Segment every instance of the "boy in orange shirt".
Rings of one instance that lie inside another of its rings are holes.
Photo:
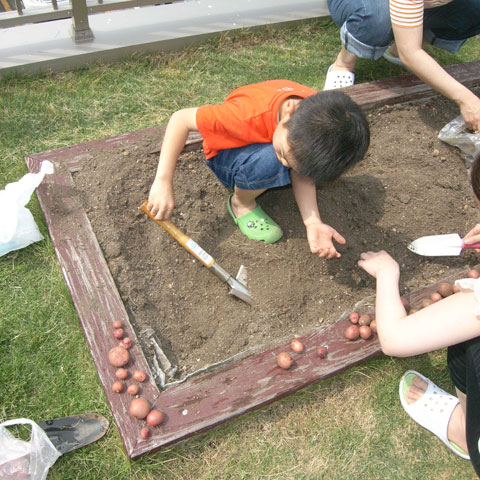
[[[267,189],[292,184],[294,195],[306,229],[310,250],[321,257],[332,258],[340,257],[332,241],[344,244],[345,240],[336,230],[322,222],[318,209],[315,181],[333,179],[362,159],[368,149],[370,137],[368,123],[359,106],[343,93],[337,91],[317,92],[307,87],[288,80],[271,80],[241,87],[233,91],[222,104],[188,108],[175,112],[169,120],[163,141],[157,172],[149,194],[148,209],[157,220],[168,220],[174,208],[173,178],[178,158],[190,131],[198,131],[202,136],[207,163],[219,180],[234,192],[228,197],[227,208],[234,221],[248,238],[269,243],[277,242],[284,235],[281,229],[257,204],[255,199]]]

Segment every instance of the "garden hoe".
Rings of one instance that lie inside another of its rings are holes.
[[[153,215],[147,210],[147,202],[144,202],[140,208],[146,215],[159,225],[177,241],[181,245],[205,266],[222,280],[230,286],[230,294],[231,294],[251,305],[253,304],[252,296],[246,287],[246,268],[242,265],[239,270],[236,278],[234,278],[227,272],[205,251],[194,241],[180,230],[170,221],[162,221],[155,219]]]

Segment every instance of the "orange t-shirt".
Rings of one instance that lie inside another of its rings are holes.
[[[207,159],[217,155],[220,150],[235,148],[255,143],[268,143],[272,141],[273,134],[278,122],[278,113],[281,105],[289,96],[296,96],[304,98],[317,93],[315,90],[292,81],[284,80],[271,80],[241,87],[233,91],[222,104],[201,106],[197,109],[196,118],[197,127],[204,140],[203,147]]]

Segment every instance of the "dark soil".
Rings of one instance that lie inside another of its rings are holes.
[[[234,276],[242,263],[248,269],[248,287],[255,301],[252,307],[228,294],[228,287],[196,260],[159,226],[138,209],[146,199],[156,171],[160,139],[149,135],[137,143],[127,142],[122,146],[96,153],[75,176],[76,185],[121,296],[143,343],[147,358],[153,363],[151,338],[155,338],[174,367],[169,373],[176,380],[198,369],[241,353],[259,351],[333,323],[343,314],[352,310],[357,302],[374,293],[374,280],[356,266],[361,251],[385,249],[398,260],[402,268],[402,291],[418,289],[464,268],[470,254],[465,253],[460,257],[427,258],[414,255],[406,247],[410,241],[424,235],[447,233],[465,233],[475,224],[476,212],[465,166],[458,151],[437,139],[438,130],[459,114],[456,106],[442,97],[420,103],[386,107],[368,114],[372,135],[371,147],[366,158],[337,181],[318,187],[318,202],[323,221],[337,229],[347,240],[347,245],[337,247],[342,254],[341,259],[325,260],[310,254],[301,218],[290,187],[269,191],[259,198],[259,203],[284,228],[284,238],[276,244],[267,245],[249,240],[236,228],[226,209],[227,190],[218,182],[205,164],[201,151],[181,155],[175,179],[176,207],[172,221],[216,259],[223,268]]]

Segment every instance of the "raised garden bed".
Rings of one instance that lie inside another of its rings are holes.
[[[325,221],[347,236],[347,246],[342,248],[342,259],[326,262],[310,255],[290,188],[267,193],[259,201],[286,230],[285,240],[269,247],[244,240],[224,212],[226,192],[212,180],[199,152],[200,138],[192,136],[178,169],[177,217],[173,220],[233,274],[242,262],[247,266],[255,305],[251,307],[227,295],[227,287],[200,265],[137,208],[146,198],[156,165],[163,126],[28,156],[28,169],[35,172],[46,158],[56,164],[56,173],[46,179],[37,192],[60,264],[70,291],[91,352],[128,455],[133,458],[178,441],[275,400],[381,353],[377,340],[348,342],[343,336],[347,315],[359,301],[373,294],[373,282],[354,266],[361,250],[386,248],[399,260],[406,274],[402,281],[413,305],[434,289],[434,284],[446,278],[459,278],[466,273],[466,257],[430,260],[416,257],[404,248],[408,242],[422,234],[464,232],[471,224],[475,209],[465,169],[456,150],[439,142],[434,132],[458,114],[454,105],[443,99],[423,101],[436,93],[411,75],[354,86],[347,91],[368,113],[372,126],[372,146],[368,158],[336,183],[319,188],[320,209]],[[142,396],[166,414],[166,420],[147,441],[139,438],[142,423],[128,415],[131,396],[111,392],[115,369],[107,362],[108,351],[119,342],[112,337],[112,321],[121,319],[133,344],[129,370],[142,369],[149,373],[148,381],[142,385]],[[285,372],[276,366],[276,353],[290,349],[286,340],[300,334],[307,350],[295,356],[294,366]],[[455,77],[472,88],[480,85],[479,61],[448,68]],[[150,338],[166,353],[172,368],[158,371]],[[198,369],[228,359],[232,360],[203,373],[190,376]],[[315,346],[328,345],[327,359],[316,358]],[[160,297],[147,290],[153,281],[160,282]],[[195,325],[198,319],[206,321],[182,337],[181,332]],[[202,329],[216,321],[213,328],[202,337]],[[361,309],[371,311],[371,305],[363,301]],[[225,328],[220,338],[215,337],[220,327]],[[422,100],[409,106],[410,100]],[[230,333],[225,329],[231,321]]]

